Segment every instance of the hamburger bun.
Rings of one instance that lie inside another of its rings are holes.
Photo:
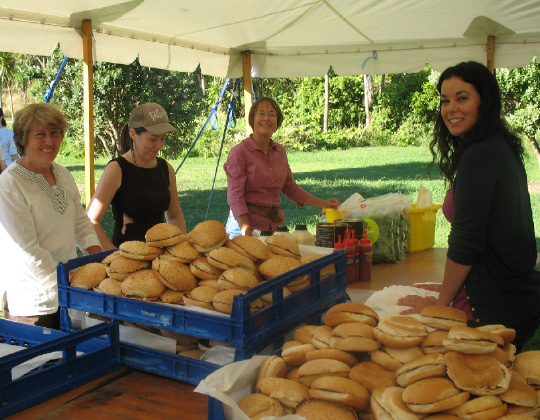
[[[335,376],[347,378],[351,369],[349,365],[340,361],[332,359],[313,359],[315,360],[308,361],[299,367],[298,372],[298,382],[299,382],[309,387],[315,379],[325,376]]]
[[[298,245],[294,238],[288,235],[274,234],[266,239],[266,243],[269,253],[280,256],[289,257],[294,258],[298,260],[300,259],[300,250]]]
[[[232,312],[233,303],[235,295],[243,294],[246,290],[238,289],[227,289],[216,292],[213,296],[212,301],[213,307],[220,312],[228,314]]]
[[[257,393],[255,394],[250,394],[244,397],[237,403],[239,408],[252,420],[258,420],[267,416],[273,416],[278,417],[283,416],[284,412],[282,405],[277,400],[262,393]]]
[[[386,346],[382,346],[380,350],[372,353],[371,360],[382,365],[384,367],[390,370],[396,370],[404,364],[424,355],[423,351],[417,346],[404,349],[397,349]]]
[[[110,262],[107,267],[107,273],[109,277],[119,281],[125,280],[128,276],[136,271],[150,267],[151,262],[144,260],[137,260],[120,255]]]
[[[445,306],[429,306],[422,309],[421,314],[421,322],[430,327],[435,329],[448,330],[454,326],[466,326],[467,322],[467,316],[465,312],[459,309]]]
[[[252,272],[255,271],[255,264],[248,258],[241,255],[237,252],[229,248],[223,247],[219,247],[214,249],[207,253],[207,258],[209,263],[220,269],[225,270],[235,267],[239,267],[251,270]]]
[[[136,272],[127,277],[122,283],[121,287],[123,295],[130,297],[153,301],[157,299],[163,292],[166,288],[160,281],[151,269],[144,269]]]
[[[206,253],[214,249],[222,246],[228,238],[228,234],[226,232],[225,227],[221,222],[214,220],[209,220],[198,223],[188,235],[189,239],[192,244],[199,252]]]
[[[478,330],[485,332],[489,332],[500,336],[503,340],[505,345],[513,342],[516,336],[516,330],[511,328],[505,327],[504,325],[496,324],[490,324],[486,325],[477,327]]]
[[[189,263],[197,258],[201,257],[202,255],[191,243],[190,241],[183,241],[176,244],[165,248],[165,253],[169,254],[177,259],[181,262],[185,263]]]
[[[532,416],[521,414],[508,414],[499,418],[499,420],[528,420],[535,419],[537,418]]]
[[[507,409],[507,405],[496,396],[482,396],[469,400],[461,405],[451,409],[447,410],[447,413],[455,415],[462,418],[481,420],[497,419],[506,414]]]
[[[426,336],[427,332],[425,325],[412,316],[396,315],[380,320],[374,331],[375,338],[385,345],[393,348],[402,349],[417,346],[421,343]]]
[[[511,375],[506,367],[491,356],[475,354],[467,354],[451,351],[444,355],[445,363],[447,367],[447,374],[460,389],[468,391],[474,395],[480,396],[501,394],[508,389]]]
[[[304,325],[295,329],[293,334],[294,340],[298,341],[302,343],[311,343],[311,330],[317,326],[314,325]]]
[[[259,390],[258,383],[264,378],[286,378],[288,371],[288,367],[284,360],[281,356],[276,355],[272,355],[263,361],[258,370],[255,384],[256,390]]]
[[[209,286],[198,286],[184,296],[184,304],[196,306],[211,310],[216,310],[212,302],[214,297],[220,290],[216,288]]]
[[[226,289],[233,288],[238,289],[247,290],[256,286],[260,283],[252,271],[241,267],[234,267],[224,271],[219,278],[218,281],[219,284],[222,289]]]
[[[444,356],[441,354],[437,354],[433,354],[423,355],[402,365],[399,369],[396,370],[396,380],[399,385],[403,387],[406,387],[417,381],[428,378],[435,377],[444,377],[446,374],[446,366],[444,362]]]
[[[349,378],[365,387],[368,391],[373,392],[374,389],[379,388],[385,388],[397,385],[395,378],[395,373],[371,361],[364,361],[352,367],[349,373]]]
[[[159,300],[164,303],[177,304],[183,304],[184,300],[185,292],[176,291],[169,289],[165,289],[161,295],[160,294]]]
[[[499,344],[501,347],[504,343],[504,340],[498,335],[473,328],[465,326],[454,326],[449,330],[447,339],[443,341],[443,345],[448,349],[454,351],[471,354],[487,354],[493,352]]]
[[[225,246],[232,249],[236,251],[242,255],[248,257],[254,262],[261,262],[267,260],[269,257],[269,253],[266,245],[261,241],[255,237],[249,236],[238,235],[231,240],[225,241]]]
[[[70,286],[83,289],[90,290],[99,285],[107,276],[106,264],[95,262],[97,263],[88,263],[76,269],[70,279]]]
[[[493,357],[499,362],[506,366],[507,368],[511,368],[515,359],[516,355],[516,349],[515,344],[509,343],[501,347],[497,347],[493,352],[487,354]]]
[[[191,272],[188,266],[179,262],[163,259],[159,257],[152,261],[152,268],[158,279],[168,288],[175,291],[187,292],[197,287],[197,279]]]
[[[521,374],[526,380],[528,384],[534,387],[540,387],[540,350],[530,350],[532,351],[527,351],[517,354],[514,362],[513,369]]]
[[[330,419],[349,420],[358,420],[358,417],[354,409],[349,406],[313,398],[311,398],[304,401],[298,406],[294,412],[295,415],[301,416],[307,420],[326,420]]]
[[[405,388],[402,395],[403,401],[412,412],[419,413],[433,413],[450,409],[461,405],[468,401],[470,396],[469,392],[463,391],[457,387],[449,378],[437,377],[435,378],[429,378],[417,381]]]
[[[317,349],[310,343],[302,343],[298,341],[290,341],[283,344],[281,352],[281,355],[285,362],[289,366],[299,366],[303,364],[307,361],[307,354]]]
[[[377,313],[367,305],[360,303],[348,302],[346,303],[342,303],[335,305],[329,309],[323,319],[325,324],[331,327],[334,327],[343,323],[363,323],[375,327],[379,320]]]
[[[336,349],[329,348],[331,349],[314,349],[306,353],[305,357],[307,361],[318,359],[332,359],[340,361],[350,366],[351,367],[355,366],[358,362],[357,358],[352,354],[348,352]]]
[[[118,296],[123,296],[121,288],[121,282],[110,278],[105,278],[98,286],[93,288],[94,291],[108,294]]]
[[[529,408],[529,409],[538,407],[539,400],[538,395],[535,389],[527,383],[526,379],[518,372],[516,371],[511,373],[511,377],[508,389],[502,393],[497,395],[503,402],[510,404]]]
[[[288,379],[273,377],[264,377],[258,383],[258,388],[260,392],[278,400],[286,409],[293,410],[303,401],[309,398],[309,388],[303,384]]]
[[[429,354],[434,353],[443,354],[449,351],[443,344],[443,341],[448,338],[448,331],[444,330],[435,330],[428,333],[428,334],[421,343],[420,347],[425,354]]]
[[[147,244],[154,247],[163,247],[172,246],[182,241],[187,238],[178,226],[167,223],[159,223],[148,229],[145,235],[145,239]]]
[[[327,377],[321,377],[313,381],[309,390],[309,394],[311,398],[323,400],[343,404],[352,407],[357,410],[364,410],[369,403],[370,395],[366,388],[354,381],[347,378],[325,376]]]
[[[316,326],[310,330],[310,342],[318,349],[323,349],[331,347],[331,342],[333,330],[332,328],[327,326],[322,325],[320,326]]]
[[[101,262],[102,263],[107,265],[111,263],[113,260],[121,255],[119,249],[116,250],[108,254]]]
[[[273,302],[273,291],[262,296],[261,298],[267,305],[271,305]],[[289,296],[293,293],[288,287],[283,287],[282,289],[282,293],[283,299],[287,298]]]
[[[296,259],[288,257],[272,257],[259,265],[259,270],[265,279],[270,280],[296,268],[300,267],[300,262]],[[297,281],[297,279],[292,281]]]
[[[378,398],[378,403],[392,419],[398,420],[421,420],[426,415],[413,412],[403,401],[402,396],[404,389],[399,387],[389,387],[384,389]],[[377,392],[376,397],[379,396]]]
[[[141,241],[127,241],[120,244],[120,254],[125,257],[138,260],[143,260],[150,261],[157,257],[162,253],[162,249],[158,247],[148,246],[145,242]]]
[[[352,352],[371,352],[377,350],[381,347],[381,343],[375,339],[373,327],[363,323],[358,322],[354,323],[345,323],[337,325],[332,332],[332,337],[330,341],[330,347],[336,349]]]
[[[213,265],[209,263],[207,257],[199,257],[190,262],[189,266],[192,273],[194,275],[199,279],[204,280],[218,280],[224,270]]]
[[[385,389],[386,388],[375,388],[371,393],[370,403],[370,407],[373,413],[376,420],[395,420],[391,414],[383,407],[382,402],[382,395]]]

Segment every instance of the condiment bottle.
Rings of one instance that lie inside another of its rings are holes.
[[[264,243],[266,243],[266,238],[267,238],[273,235],[273,234],[272,230],[262,230],[258,238],[260,240]]]
[[[360,257],[361,251],[360,244],[360,240],[355,238],[356,233],[353,229],[353,237],[355,248],[355,264],[356,274],[355,281],[359,281],[361,280],[360,275],[361,277],[360,264]]]
[[[290,234],[286,225],[280,225],[282,226],[277,226],[276,230],[274,233],[274,235],[276,235],[280,234],[289,236],[292,238],[291,232]]]
[[[321,223],[325,223],[327,222],[326,211],[323,210],[319,219],[320,224]]]
[[[307,226],[304,224],[297,224],[295,227],[295,231],[291,234],[295,240],[298,244],[315,246],[315,236],[310,233],[307,229]]]
[[[346,269],[347,273],[347,282],[348,284],[356,282],[358,275],[355,262],[355,254],[356,254],[354,242],[352,238],[351,230],[347,229],[344,243],[345,245],[345,250],[347,261]]]
[[[360,241],[360,281],[371,281],[372,265],[372,247],[371,240],[367,236],[367,227],[364,230],[364,237]]]

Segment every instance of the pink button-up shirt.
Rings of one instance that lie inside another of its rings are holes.
[[[263,230],[271,228],[273,231],[278,224],[262,216],[250,213],[246,203],[253,204],[268,209],[279,205],[281,201],[280,192],[284,193],[288,198],[299,206],[303,205],[309,194],[295,182],[289,165],[284,147],[272,141],[271,142],[268,156],[259,148],[250,136],[237,145],[233,147],[224,166],[228,181],[227,199],[233,215],[237,217],[245,214],[249,214],[249,221],[251,228]],[[280,213],[283,217],[283,212],[280,208]]]

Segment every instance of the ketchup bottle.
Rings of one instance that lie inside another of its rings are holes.
[[[367,227],[364,231],[364,237],[360,241],[360,281],[371,281],[372,265],[372,247],[371,240],[367,236]]]
[[[361,281],[360,260],[361,249],[360,246],[360,240],[355,238],[355,232],[353,229],[353,237],[355,249],[355,264],[356,274],[355,281]]]
[[[356,255],[354,241],[352,238],[351,230],[347,229],[345,237],[345,250],[347,261],[347,282],[348,284],[356,282],[356,280],[358,277],[358,273],[356,269],[355,258],[355,253]]]

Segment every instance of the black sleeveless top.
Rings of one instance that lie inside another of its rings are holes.
[[[148,229],[154,225],[165,221],[165,211],[170,207],[170,195],[169,188],[170,182],[167,162],[161,158],[157,158],[157,166],[153,168],[141,168],[129,162],[121,156],[114,160],[119,164],[122,174],[122,182],[111,203],[111,207],[114,221],[114,228],[112,238],[113,244],[118,247],[122,242],[133,240],[145,241],[145,235]],[[124,227],[124,214],[134,221],[132,223],[127,223]]]

